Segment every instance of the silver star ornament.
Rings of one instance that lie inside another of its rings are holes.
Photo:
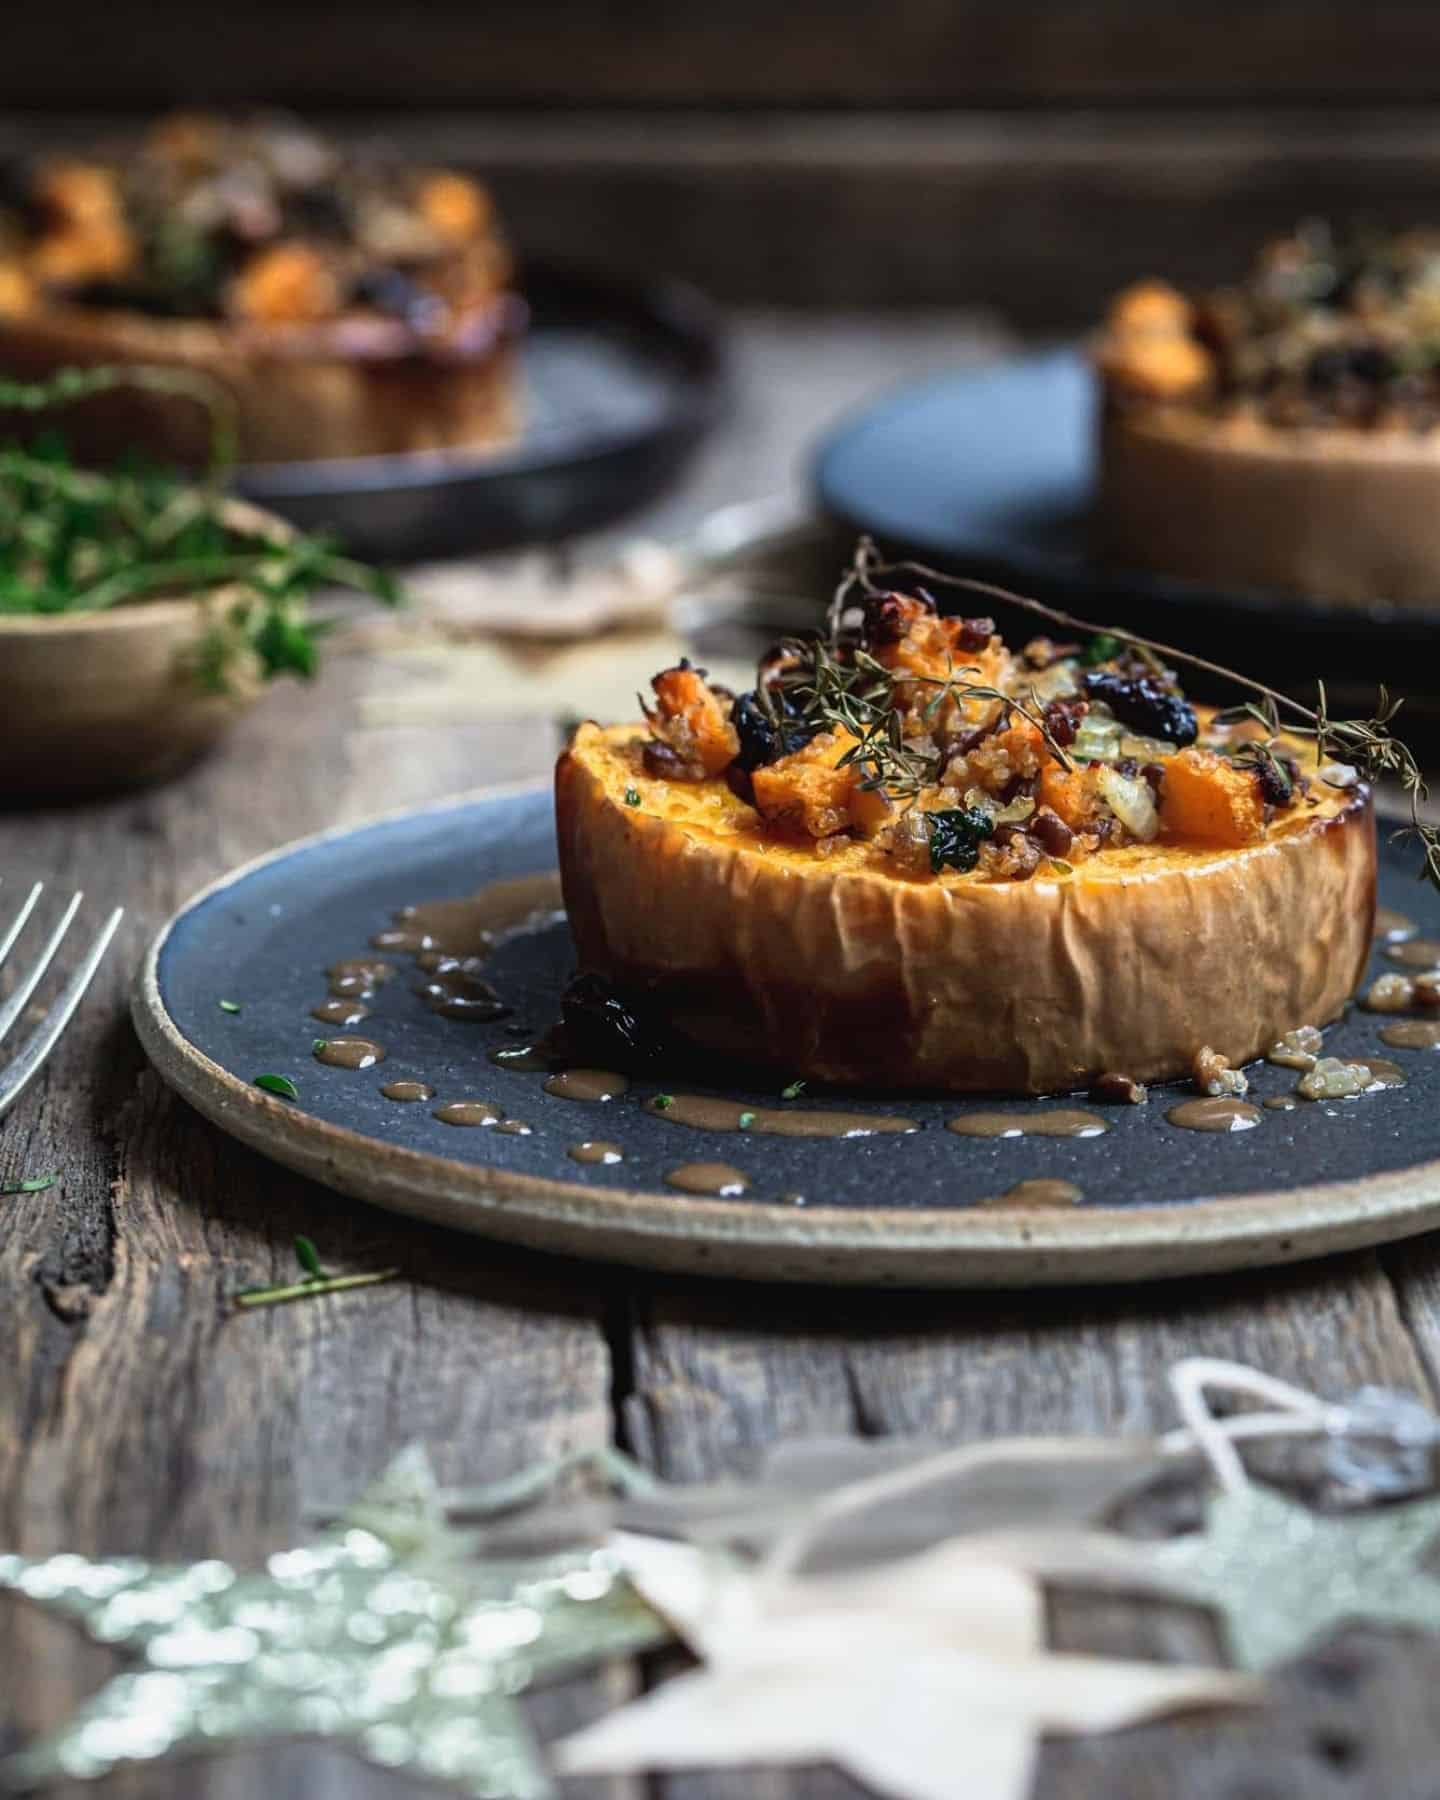
[[[343,1741],[370,1762],[444,1780],[477,1800],[544,1800],[553,1788],[515,1697],[532,1684],[569,1669],[648,1648],[671,1635],[605,1549],[581,1548],[543,1556],[478,1557],[482,1538],[451,1526],[424,1452],[409,1451],[315,1543],[272,1555],[261,1570],[244,1571],[216,1559],[185,1565],[61,1554],[39,1559],[0,1554],[0,1586],[75,1621],[96,1641],[135,1653],[140,1666],[111,1680],[66,1725],[0,1764],[0,1783],[21,1791],[62,1779],[97,1778],[121,1764],[300,1735]]]

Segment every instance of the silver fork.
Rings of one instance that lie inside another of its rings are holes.
[[[0,1118],[13,1106],[45,1061],[80,1004],[123,918],[123,907],[113,910],[66,984],[38,1026],[9,1062],[0,1067]],[[83,894],[75,893],[34,962],[23,972],[10,996],[0,1005],[0,1046],[4,1043],[60,949],[80,908]],[[44,883],[36,883],[0,939],[0,969],[4,966],[31,917],[44,890]]]

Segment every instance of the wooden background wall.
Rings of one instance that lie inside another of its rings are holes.
[[[725,299],[786,304],[893,305],[990,304],[1039,329],[1084,321],[1111,286],[1148,267],[1199,280],[1226,274],[1261,235],[1310,212],[1390,223],[1440,217],[1440,4],[1435,0],[1208,0],[789,0],[347,0],[256,0],[234,7],[156,0],[147,5],[16,7],[0,66],[0,148],[91,131],[98,116],[130,115],[177,102],[282,103],[319,115],[344,132],[383,131],[489,172],[527,247],[643,271],[660,266],[699,280]]]

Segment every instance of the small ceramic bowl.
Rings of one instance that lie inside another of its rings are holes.
[[[175,773],[212,747],[259,696],[262,689],[248,685],[231,695],[205,692],[193,673],[194,656],[210,625],[218,596],[158,598],[99,612],[44,615],[0,615],[0,804],[111,791],[155,781]],[[242,503],[231,503],[234,520],[278,540],[292,535],[286,523]]]

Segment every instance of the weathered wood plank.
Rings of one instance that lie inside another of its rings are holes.
[[[214,19],[172,0],[158,0],[138,32],[122,13],[87,8],[82,33],[64,13],[30,12],[15,35],[0,88],[7,105],[170,104],[178,97],[351,106],[544,103],[700,105],[1069,102],[1119,104],[1172,99],[1431,98],[1437,36],[1433,13],[1422,4],[1357,5],[1275,0],[1261,7],[1225,0],[1199,14],[1119,0],[1088,5],[1006,6],[998,0],[910,0],[901,13],[874,0],[798,0],[779,18],[759,0],[737,0],[722,10],[703,0],[657,0],[616,10],[560,0],[477,10],[452,0],[409,9],[369,0],[348,7],[342,24],[322,5],[288,6],[268,0]]]

